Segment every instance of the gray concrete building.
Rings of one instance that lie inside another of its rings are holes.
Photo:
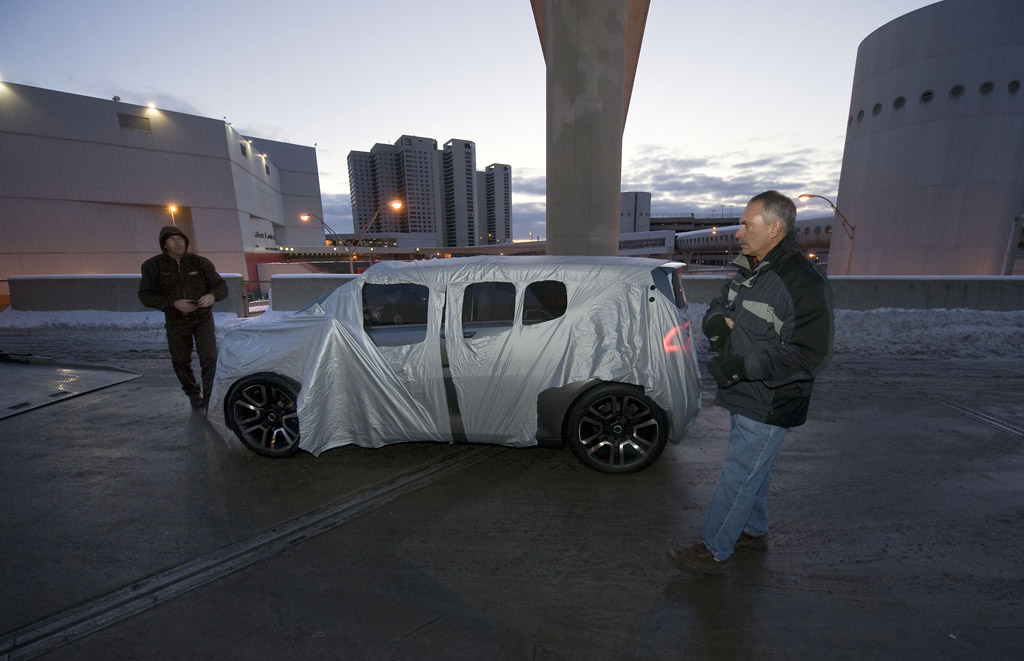
[[[438,246],[462,246],[477,245],[478,239],[476,204],[476,160],[474,143],[466,140],[452,139],[445,143],[442,150],[444,203],[444,218],[442,240]]]
[[[507,244],[512,242],[512,193],[511,166],[502,164],[493,164],[486,167],[484,171],[477,173],[477,190],[483,194],[478,196],[478,215],[481,225],[477,245]]]
[[[157,236],[162,225],[176,224],[191,237],[191,249],[211,259],[219,271],[256,279],[256,263],[277,259],[277,245],[323,243],[324,231],[320,224],[301,221],[302,215],[323,219],[315,149],[241,135],[228,122],[148,107],[3,82],[0,90],[0,281],[12,275],[138,273],[141,262],[159,251]]]
[[[619,234],[646,232],[651,230],[651,206],[652,194],[648,192],[621,192],[620,197],[620,219]]]
[[[512,172],[509,165],[495,163],[477,172],[475,144],[469,140],[451,139],[438,150],[437,141],[431,138],[404,135],[392,145],[378,143],[368,152],[352,150],[348,156],[350,190],[355,234],[363,236],[364,240],[402,247],[463,247],[512,242],[511,183]],[[386,205],[394,199],[404,203],[397,211]]]
[[[1018,0],[945,0],[905,15],[877,29],[864,40],[858,49],[837,206],[855,228],[850,234],[838,231],[832,234],[829,274],[914,275],[1001,275],[1013,273],[1021,244],[1024,203],[1024,58],[1024,4]]]

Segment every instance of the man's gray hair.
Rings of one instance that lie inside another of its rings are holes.
[[[794,231],[796,215],[796,206],[792,199],[774,190],[768,190],[753,197],[749,203],[759,202],[762,206],[760,210],[766,222],[780,221],[783,225],[784,233],[788,234]]]

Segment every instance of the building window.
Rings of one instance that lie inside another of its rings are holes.
[[[949,93],[952,98],[958,98],[962,96],[965,91],[965,86],[958,84],[951,88]]]
[[[882,110],[882,104],[878,103],[873,106],[872,112],[873,116],[875,116],[879,115]]]
[[[1018,93],[1020,89],[1021,85],[1020,80],[1014,80],[1009,83],[1007,88],[1009,93],[1014,94]]]
[[[982,84],[979,88],[979,93],[982,95],[988,95],[992,92],[994,88],[994,84],[990,81],[986,81],[986,82]]]
[[[150,119],[146,117],[137,116],[118,113],[118,117],[120,126],[122,128],[147,132],[151,132],[151,128]]]
[[[901,96],[895,99],[893,103],[893,108],[896,110],[902,109],[905,105],[906,101],[905,97]]]
[[[240,143],[240,148],[242,157],[247,157],[248,155],[247,151],[247,147],[245,143]]]
[[[857,117],[857,121],[859,122],[863,120],[864,115],[864,111],[862,110],[858,112]]]
[[[920,99],[921,103],[927,103],[932,100],[934,96],[934,92],[931,90],[927,90],[921,94]]]
[[[265,171],[267,175],[270,175],[270,168],[268,163],[265,163]]]

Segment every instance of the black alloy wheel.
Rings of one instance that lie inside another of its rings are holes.
[[[660,455],[667,444],[668,428],[666,415],[657,404],[636,387],[622,384],[605,384],[587,391],[573,404],[567,418],[566,439],[573,453],[584,465],[604,473],[621,474],[636,472],[652,464]]]
[[[300,436],[297,409],[297,397],[300,389],[299,384],[288,378],[274,373],[265,372],[249,375],[239,380],[229,390],[224,403],[226,424],[250,450],[268,457],[284,457],[298,453]]]

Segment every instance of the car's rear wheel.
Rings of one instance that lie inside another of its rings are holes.
[[[229,390],[224,403],[226,424],[250,450],[267,457],[285,457],[298,452],[300,435],[297,411],[297,399],[300,388],[296,382],[279,374],[266,372],[249,375],[236,382]]]
[[[668,434],[667,417],[658,405],[634,386],[619,384],[604,384],[582,394],[571,407],[567,420],[566,439],[573,453],[585,465],[601,472],[619,474],[635,472],[646,468],[658,458],[667,444]]]

